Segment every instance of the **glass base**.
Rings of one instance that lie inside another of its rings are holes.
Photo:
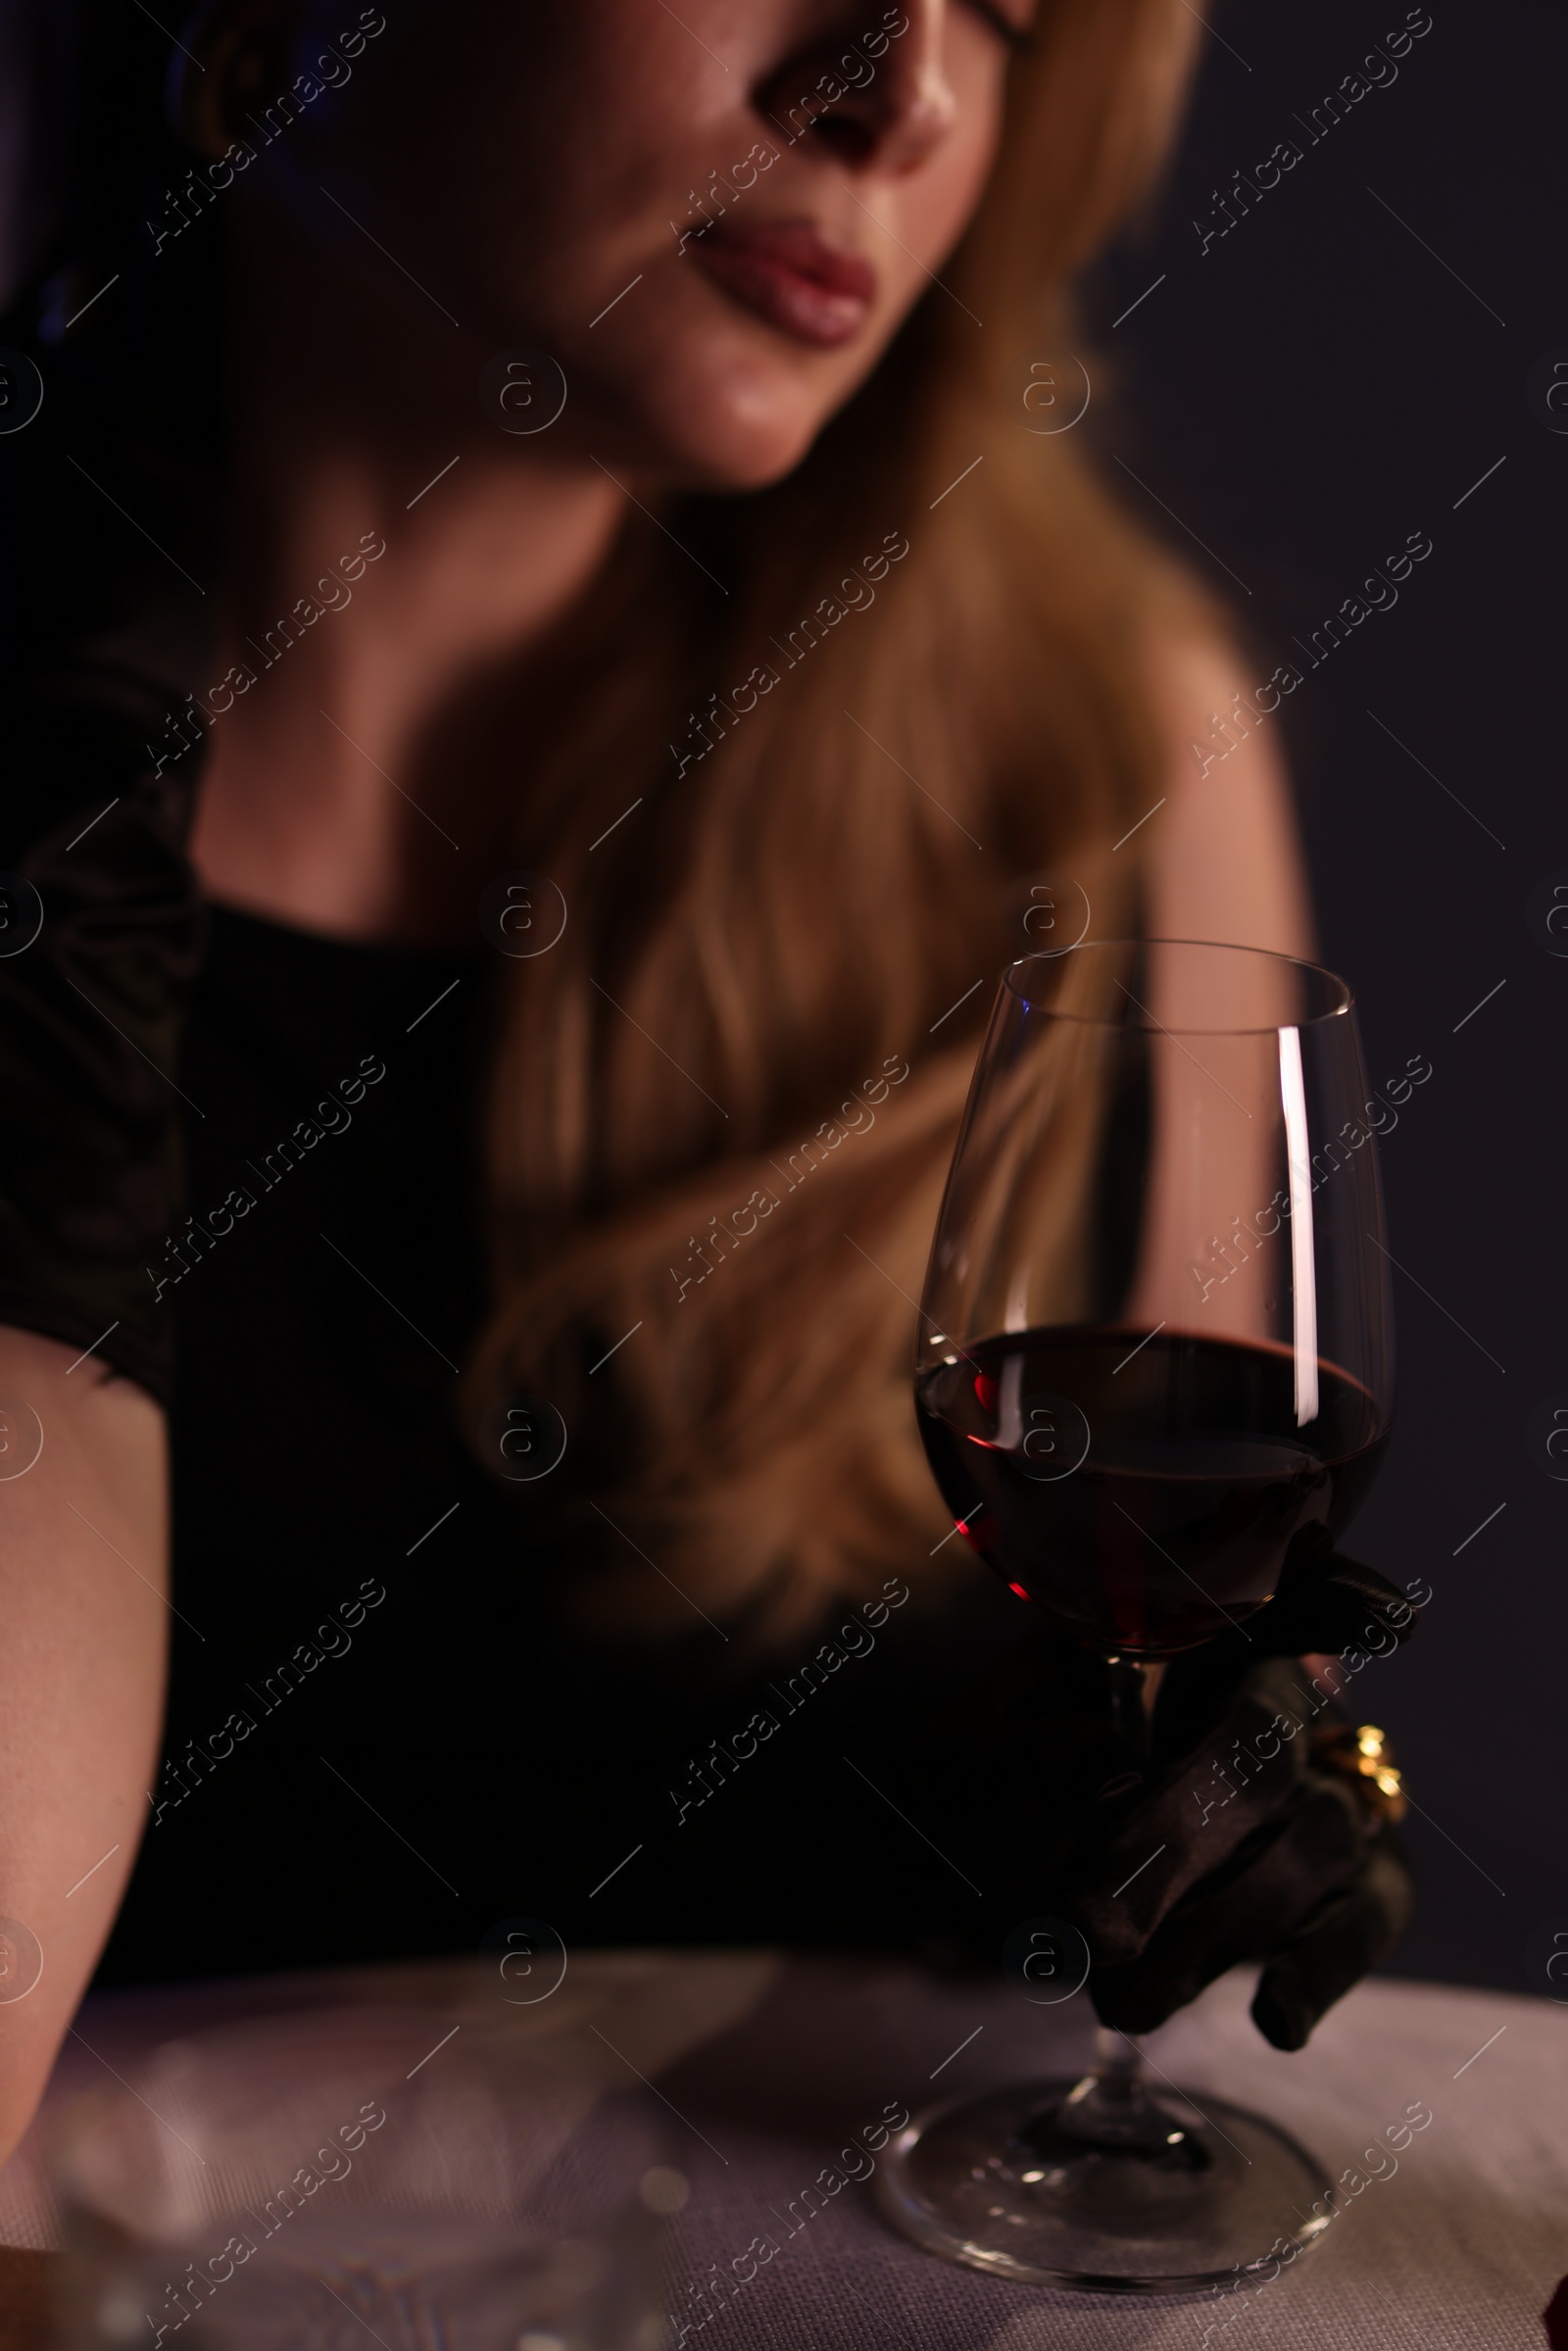
[[[1326,2229],[1334,2211],[1332,2185],[1319,2165],[1285,2132],[1261,2118],[1205,2094],[1200,2107],[1178,2091],[1141,2089],[1119,2119],[1107,2114],[1094,2076],[1079,2081],[1035,2082],[947,2101],[911,2121],[887,2150],[873,2189],[883,2217],[922,2246],[952,2261],[1013,2278],[1104,2293],[1199,2295],[1220,2285],[1268,2280]]]

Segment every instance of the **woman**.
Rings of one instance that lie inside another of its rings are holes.
[[[36,1990],[5,2012],[4,2134],[20,2131],[123,1896],[112,1978],[467,1947],[524,1915],[572,1939],[872,1940],[986,1954],[1054,1889],[1094,1913],[1115,1758],[1102,1682],[958,1555],[913,1444],[906,1383],[911,1305],[992,975],[1087,898],[1096,926],[1305,949],[1309,927],[1276,753],[1241,667],[1204,601],[1107,500],[1067,421],[1070,276],[1146,187],[1171,129],[1197,21],[1177,0],[700,0],[354,11],[318,0],[219,0],[174,44],[89,6],[75,159],[5,338],[36,353],[49,397],[9,442],[8,707],[18,770],[0,849],[43,896],[43,931],[0,968],[7,1145],[0,1372],[22,1474],[7,1481],[4,1905],[47,1957]],[[1342,1789],[1294,1778],[1200,1850],[1180,1770],[1230,1700],[1237,1663],[1209,1654],[1167,1708],[1171,1836],[1198,1894],[1171,1883],[1100,1986],[1102,2011],[1147,2022],[1247,1951],[1275,1954],[1258,2019],[1288,2046],[1399,1931],[1404,1881]],[[1344,1563],[1307,1562],[1273,1633],[1286,1653],[1341,1645],[1395,1596]],[[174,1660],[159,1773],[164,1645]]]

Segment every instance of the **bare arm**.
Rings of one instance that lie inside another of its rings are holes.
[[[1231,720],[1223,733],[1210,722],[1230,710],[1244,674],[1233,655],[1212,640],[1190,640],[1164,650],[1153,680],[1170,746],[1163,802],[1150,822],[1146,854],[1151,936],[1256,948],[1310,958],[1314,951],[1310,908],[1276,718]],[[1241,1102],[1252,1070],[1250,1048],[1239,1041],[1234,1063],[1217,1038],[1199,1054],[1162,1055],[1159,1068],[1160,1151],[1134,1307],[1138,1320],[1222,1337],[1251,1338],[1268,1325],[1264,1297],[1277,1283],[1276,1250],[1244,1250],[1238,1273],[1205,1293],[1188,1281],[1235,1222],[1262,1211],[1274,1187],[1274,1139]],[[1223,1151],[1193,1154],[1193,1139],[1216,1120],[1233,1124]]]
[[[38,1459],[23,1475],[0,1475],[0,1916],[27,1931],[0,1930],[0,2161],[8,2155],[26,2128],[117,1911],[146,1821],[160,1739],[167,1658],[168,1483],[164,1415],[144,1392],[88,1359],[73,1366],[74,1350],[25,1331],[0,1327],[0,1412],[12,1433],[28,1424],[8,1407],[19,1398],[36,1415],[44,1436]],[[0,1474],[31,1449],[13,1433]]]
[[[1209,640],[1191,640],[1163,651],[1154,681],[1170,746],[1165,805],[1152,821],[1150,847],[1151,935],[1257,947],[1311,959],[1316,951],[1308,894],[1285,765],[1280,717],[1251,715],[1226,723],[1234,748],[1209,724],[1212,716],[1232,710],[1234,694],[1249,684],[1242,663],[1227,648]]]

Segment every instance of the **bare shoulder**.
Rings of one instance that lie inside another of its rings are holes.
[[[1314,930],[1284,750],[1279,710],[1300,674],[1287,668],[1266,679],[1251,677],[1237,647],[1215,632],[1185,630],[1163,636],[1151,651],[1150,682],[1165,744],[1163,803],[1150,820],[1146,859],[1154,935],[1214,939],[1307,955],[1314,954]]]

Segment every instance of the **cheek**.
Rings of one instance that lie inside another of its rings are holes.
[[[692,0],[675,15],[640,0],[574,0],[565,8],[518,7],[515,0],[473,0],[457,13],[427,0],[410,0],[384,40],[361,62],[376,70],[310,129],[319,137],[320,177],[336,188],[333,171],[364,188],[368,220],[391,249],[423,257],[411,265],[466,329],[501,347],[509,340],[539,341],[556,294],[566,317],[583,324],[599,306],[582,307],[594,254],[616,244],[637,213],[658,215],[684,204],[694,128],[715,105],[732,107],[737,74],[696,43],[684,24],[718,51],[717,0]],[[460,17],[468,65],[454,71],[453,15]],[[705,162],[728,162],[728,144],[696,138]]]
[[[875,209],[924,269],[939,271],[943,261],[960,239],[982,198],[996,157],[1001,133],[1001,83],[993,75],[974,75],[976,87],[961,100],[956,124],[944,147],[915,174],[894,191],[895,201],[876,203]],[[905,259],[912,301],[929,283],[922,269]]]
[[[863,198],[877,224],[857,214],[859,226],[870,231],[871,248],[889,299],[879,318],[882,341],[889,341],[908,312],[928,292],[945,305],[952,297],[931,287],[932,276],[942,277],[945,262],[960,240],[982,199],[1001,142],[1006,70],[997,57],[995,42],[965,19],[950,18],[947,75],[954,97],[953,125],[941,146],[914,171],[866,191]]]
[[[917,194],[928,184],[927,203],[940,215],[939,229],[951,243],[960,235],[982,194],[1000,147],[1007,98],[1008,61],[998,40],[963,7],[952,7],[948,10],[944,72],[953,99],[952,126],[946,143],[906,184]]]

